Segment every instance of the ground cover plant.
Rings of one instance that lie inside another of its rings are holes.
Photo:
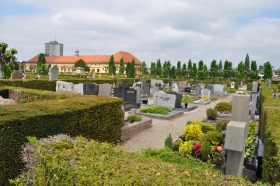
[[[194,103],[192,102],[196,101],[196,99],[192,97],[185,97],[183,98],[182,98],[181,102],[184,103]]]
[[[128,116],[126,120],[127,121],[131,123],[136,122],[138,122],[142,120],[142,116],[132,115],[130,116]]]
[[[157,106],[155,105],[153,105],[149,107],[142,107],[140,110],[140,112],[145,113],[160,114],[164,115],[168,115],[168,113],[172,111],[170,108]]]
[[[26,158],[26,164],[29,165],[21,176],[10,181],[16,185],[81,185],[177,185],[255,185],[242,178],[238,178],[231,176],[225,176],[216,171],[212,171],[212,165],[198,161],[191,157],[187,159],[173,153],[169,148],[157,149],[148,149],[139,153],[133,153],[125,152],[119,147],[112,144],[104,143],[99,143],[93,140],[88,140],[82,137],[71,138],[62,134],[60,137],[55,136],[39,140],[29,137],[29,144],[23,149],[33,149],[28,151],[23,151],[24,156],[32,158]]]

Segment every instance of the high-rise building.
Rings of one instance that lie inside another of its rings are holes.
[[[45,43],[45,55],[48,56],[63,56],[63,44],[61,44],[56,41],[50,41],[49,43]]]

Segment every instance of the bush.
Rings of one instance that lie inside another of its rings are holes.
[[[221,145],[222,143],[222,134],[220,132],[216,131],[209,131],[204,137],[204,141],[207,141],[211,143],[211,145],[216,146]]]
[[[230,93],[236,93],[236,89],[234,88],[230,88]]]
[[[220,102],[216,104],[214,108],[215,109],[220,112],[228,111],[231,112],[232,110],[232,104],[227,102]]]
[[[189,141],[185,141],[179,148],[179,154],[183,156],[188,156],[192,154],[192,150],[193,144]]]
[[[226,127],[229,122],[230,121],[217,120],[216,123],[215,130],[219,132],[224,131],[222,130],[226,130]]]
[[[192,97],[185,97],[183,98],[182,98],[181,102],[184,103],[194,103],[192,102],[196,101],[196,99]]]
[[[201,141],[202,139],[202,133],[201,126],[196,124],[190,124],[186,126],[184,130],[184,136],[186,141],[192,140]]]
[[[210,124],[198,121],[193,121],[190,123],[195,124],[197,124],[201,126],[201,129],[203,133],[205,133],[209,131],[213,131],[216,129]]]
[[[150,106],[152,107],[142,107],[140,110],[140,112],[147,113],[153,113],[157,114],[168,115],[168,113],[172,111],[170,108],[165,107],[161,107],[154,105]]]
[[[202,142],[201,151],[201,155],[203,160],[205,160],[209,159],[212,152],[213,152],[213,148],[211,144],[207,141],[203,143]]]
[[[164,142],[165,146],[166,147],[167,147],[171,149],[172,149],[173,145],[173,142],[172,137],[170,132],[169,135],[165,140],[165,144]]]
[[[178,138],[177,141],[174,142],[174,146],[176,150],[179,149],[179,148],[183,142],[184,142],[182,138]]]
[[[211,120],[215,120],[217,117],[217,110],[215,109],[209,108],[206,110],[207,118],[207,119]]]
[[[132,115],[133,116],[129,116],[128,115],[127,120],[132,123],[135,122],[140,122],[142,120],[142,116]]]

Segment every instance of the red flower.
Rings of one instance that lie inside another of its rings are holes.
[[[194,151],[197,153],[200,153],[201,151],[201,145],[202,144],[198,143],[194,145],[192,149]]]

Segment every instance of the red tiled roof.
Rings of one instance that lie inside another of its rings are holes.
[[[109,63],[109,62],[111,55],[92,55],[80,56],[76,56],[72,55],[74,56],[45,56],[46,63],[55,63],[59,64],[64,63],[75,63],[77,60],[82,59],[87,63]],[[121,58],[123,58],[125,63],[131,62],[133,58],[135,60],[135,64],[140,65],[142,65],[142,62],[134,56],[128,52],[120,51],[113,55],[115,63],[119,63]],[[27,61],[27,63],[37,63],[39,55],[39,54]]]

